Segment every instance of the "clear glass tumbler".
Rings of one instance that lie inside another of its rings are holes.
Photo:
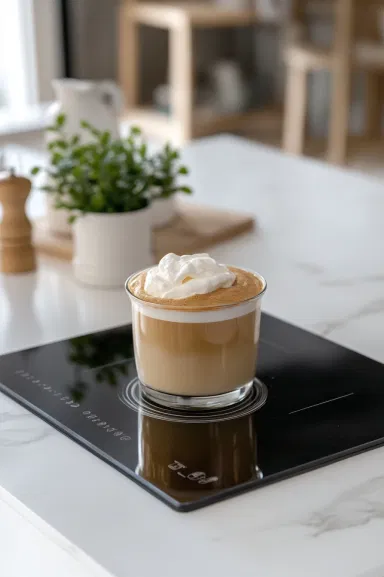
[[[158,404],[179,409],[213,409],[227,406],[243,400],[251,389],[255,375],[260,327],[261,299],[266,290],[266,282],[264,278],[253,272],[260,280],[262,289],[258,295],[248,300],[230,305],[219,305],[210,309],[186,310],[140,300],[129,291],[129,282],[144,270],[128,278],[125,286],[132,303],[134,348],[138,375],[144,394]]]

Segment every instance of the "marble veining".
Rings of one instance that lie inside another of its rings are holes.
[[[368,316],[374,315],[384,312],[384,298],[379,298],[367,303],[348,315],[346,317],[330,321],[324,321],[320,323],[317,323],[312,326],[312,330],[325,337],[329,336],[336,331],[347,327],[347,325],[353,321],[360,320]]]
[[[313,535],[317,537],[326,533],[348,529],[366,524],[376,519],[384,522],[384,475],[367,481],[349,490],[342,493],[321,510],[311,514],[303,524],[314,529]],[[384,531],[384,523],[382,528]]]
[[[25,412],[22,413],[0,412],[0,446],[7,447],[15,447],[23,445],[27,445],[41,441],[47,437],[52,432],[52,428],[44,424],[44,422],[35,418],[32,414]]]
[[[324,280],[319,283],[325,287],[333,287],[337,288],[352,287],[359,285],[371,283],[384,283],[384,274],[373,274],[359,277],[356,276],[349,278],[340,278]]]
[[[324,268],[317,264],[313,263],[300,262],[296,262],[292,264],[300,270],[311,275],[317,275],[315,276],[322,275],[324,272]]]

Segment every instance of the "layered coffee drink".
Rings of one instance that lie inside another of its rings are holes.
[[[233,403],[244,397],[251,387],[255,372],[260,319],[260,299],[266,288],[265,280],[258,274],[238,268],[217,264],[208,254],[185,255],[180,257],[170,253],[162,259],[157,267],[137,273],[127,280],[127,289],[132,301],[135,356],[139,379],[144,387],[144,392],[158,403],[187,408],[213,408]]]

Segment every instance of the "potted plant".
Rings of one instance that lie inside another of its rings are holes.
[[[176,196],[179,192],[190,194],[192,191],[190,187],[178,184],[180,176],[185,176],[189,174],[188,168],[180,163],[180,156],[179,151],[175,149],[168,143],[157,153],[151,158],[152,172],[152,183],[151,194],[153,202],[152,205],[152,223],[153,227],[159,227],[164,226],[170,222],[175,216],[177,211]]]
[[[49,184],[41,188],[53,197],[55,208],[70,211],[69,221],[73,222],[74,250],[73,264],[75,277],[86,284],[105,287],[121,286],[130,273],[151,264],[151,218],[150,213],[152,174],[151,160],[139,129],[134,126],[126,139],[113,139],[109,131],[99,131],[86,121],[81,122],[81,128],[89,133],[91,139],[81,143],[79,135],[67,136],[65,132],[66,116],[60,113],[50,130],[57,136],[49,143],[50,159],[49,168],[44,168],[49,178]],[[34,176],[42,169],[36,166],[31,172]]]

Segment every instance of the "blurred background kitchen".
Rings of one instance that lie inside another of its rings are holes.
[[[384,67],[384,2],[377,0],[211,0],[196,3],[189,0],[172,3],[136,0],[0,0],[0,142],[29,142],[38,137],[44,123],[46,104],[55,99],[51,80],[62,76],[91,80],[114,80],[122,87],[124,100],[123,119],[140,124],[147,134],[157,139],[172,138],[178,145],[199,136],[223,132],[241,133],[250,138],[281,147],[290,153],[314,155],[338,164],[351,164],[372,172],[381,172],[382,74]]]
[[[31,168],[36,165],[31,183],[33,194],[29,195],[27,212],[33,223],[33,243],[39,252],[70,261],[74,255],[75,275],[80,281],[96,286],[122,286],[121,275],[158,259],[167,252],[182,253],[201,250],[251,229],[254,221],[247,214],[221,213],[222,205],[215,200],[214,213],[185,201],[194,187],[181,150],[194,139],[226,132],[279,148],[284,153],[299,156],[311,156],[339,166],[349,166],[384,179],[384,148],[382,144],[384,77],[384,0],[216,0],[175,2],[131,0],[0,0],[0,149],[4,164],[29,177]],[[1,204],[8,203],[6,230],[15,235],[14,213],[15,183],[11,178],[2,184]],[[25,239],[24,204],[28,192],[24,181],[19,182],[20,239]],[[103,233],[102,247],[109,245],[108,258],[94,247],[92,228]],[[16,269],[21,272],[35,267],[32,255],[23,267],[23,241]],[[133,249],[121,256],[121,246],[131,239]],[[7,240],[11,257],[15,240]],[[130,132],[137,125],[143,134]],[[120,140],[129,133],[131,140]]]

